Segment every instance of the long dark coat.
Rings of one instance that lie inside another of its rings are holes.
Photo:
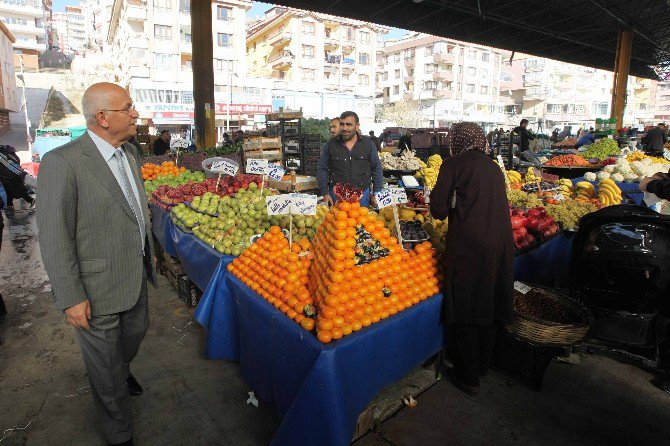
[[[508,321],[512,313],[514,248],[511,224],[503,174],[499,166],[479,150],[470,150],[445,160],[441,166],[436,185],[430,196],[430,206],[433,217],[440,219],[449,218],[446,242],[444,305],[443,309],[447,324],[455,322],[482,325],[488,325],[496,321]],[[455,194],[455,203],[452,209],[452,198]]]

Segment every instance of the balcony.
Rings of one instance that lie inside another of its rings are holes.
[[[126,70],[126,74],[129,79],[136,78],[150,78],[150,68],[145,66],[131,66]]]
[[[34,40],[20,41],[17,40],[12,46],[16,49],[27,49],[39,51],[43,51],[47,49],[46,43],[39,43]]]
[[[146,20],[147,16],[146,6],[146,2],[145,2],[131,2],[127,4],[126,11],[126,18],[129,20],[142,20],[140,21]],[[142,6],[141,3],[145,3]]]
[[[292,64],[293,58],[292,54],[288,51],[283,51],[271,57],[268,60],[268,65],[270,65],[273,69],[280,70],[289,68]]]
[[[408,101],[414,100],[414,93],[413,91],[409,91],[404,93],[403,92],[402,98],[403,96],[403,100]]]
[[[410,83],[414,83],[415,79],[415,76],[413,75],[408,75],[404,77],[404,82]]]
[[[324,46],[328,48],[335,48],[339,46],[339,37],[334,35],[325,35],[324,38]]]
[[[412,58],[405,58],[404,61],[404,65],[407,66],[414,66],[415,64],[415,60],[412,56]]]
[[[446,88],[442,88],[434,90],[434,94],[435,98],[440,99],[453,99],[454,97],[454,93],[452,89]]]
[[[355,69],[355,63],[356,65],[355,59],[349,58],[343,58],[343,62],[342,67],[343,70],[352,71]]]
[[[325,66],[335,66],[340,64],[342,59],[340,55],[326,55],[325,58]]]
[[[345,38],[342,43],[342,48],[348,52],[354,51],[356,44],[353,38]]]
[[[283,28],[269,36],[267,41],[269,45],[276,46],[285,46],[291,41],[292,37],[290,33]]]
[[[6,23],[8,30],[14,34],[28,34],[35,35],[44,36],[45,32],[45,28],[40,28],[34,25],[29,23],[28,25],[8,24]]]
[[[149,40],[148,38],[143,36],[144,35],[137,35],[139,36],[130,37],[127,42],[127,47],[129,48],[133,48],[148,49],[149,47]]]
[[[433,55],[433,61],[437,63],[444,62],[449,62],[453,63],[455,61],[455,57],[454,54],[450,53],[436,53],[434,54]]]
[[[192,46],[191,42],[186,42],[180,41],[179,46],[181,54],[182,53],[192,54]]]
[[[436,81],[452,81],[453,79],[453,71],[449,70],[439,70],[432,73],[432,79]]]
[[[0,4],[4,12],[14,13],[16,14],[42,18],[44,13],[42,6],[41,1],[37,0],[28,0],[23,4],[18,4],[7,2],[2,1]]]

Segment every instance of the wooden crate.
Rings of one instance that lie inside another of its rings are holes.
[[[292,181],[291,176],[286,176],[281,181],[269,180],[269,187],[282,191],[288,192],[312,190],[318,188],[317,177],[300,175],[295,175],[295,181]]]

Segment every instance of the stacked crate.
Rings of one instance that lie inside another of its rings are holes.
[[[323,145],[321,138],[318,134],[304,134],[302,142],[303,165],[302,174],[310,176],[316,176],[318,163]]]

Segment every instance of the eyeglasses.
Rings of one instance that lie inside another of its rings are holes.
[[[133,111],[136,111],[135,105],[133,104],[131,104],[126,107],[122,109],[104,109],[101,111],[106,111],[119,112],[123,113],[128,114]]]

